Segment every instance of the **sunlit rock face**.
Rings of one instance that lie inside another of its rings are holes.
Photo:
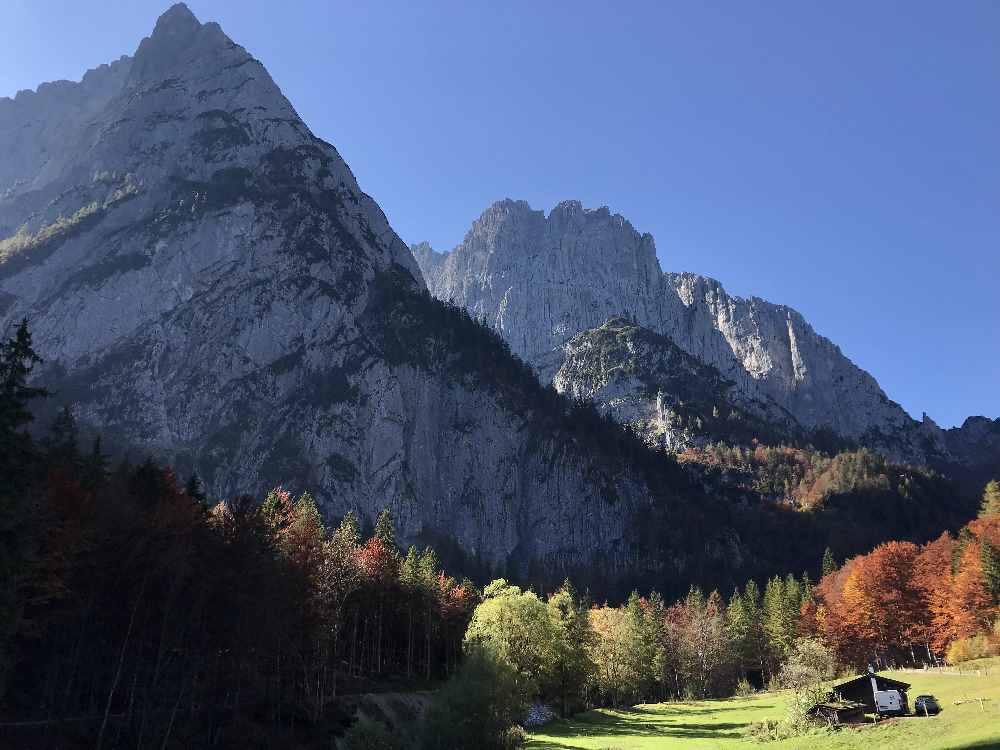
[[[636,565],[628,539],[630,519],[652,494],[628,468],[592,455],[557,428],[542,428],[515,388],[478,387],[474,372],[456,372],[454,344],[433,345],[440,332],[430,324],[415,329],[414,339],[390,354],[386,341],[409,314],[382,315],[385,304],[425,293],[418,266],[375,202],[363,192],[334,147],[311,134],[260,63],[211,23],[202,24],[181,4],[167,12],[133,55],[88,73],[80,83],[57,82],[0,102],[0,331],[27,316],[45,364],[42,376],[89,426],[138,455],[152,451],[184,471],[197,470],[214,496],[261,492],[276,484],[312,490],[331,518],[354,508],[371,520],[385,506],[393,511],[402,541],[451,540],[489,565],[512,560],[554,571],[601,562],[610,573]],[[432,359],[415,358],[416,350],[436,352]],[[650,265],[650,283],[662,283]]]
[[[605,208],[590,210],[573,201],[558,204],[549,214],[531,209],[524,201],[503,200],[490,207],[474,223],[461,244],[448,253],[437,252],[425,243],[411,248],[432,294],[461,307],[502,334],[514,352],[531,364],[544,382],[552,381],[563,392],[620,400],[621,394],[574,380],[573,372],[600,370],[601,362],[582,363],[580,346],[566,346],[582,333],[597,330],[611,318],[622,317],[664,338],[730,382],[726,402],[783,429],[790,427],[805,435],[823,432],[844,440],[869,446],[899,461],[926,462],[965,460],[964,454],[955,452],[963,441],[955,435],[948,439],[932,422],[917,422],[885,394],[873,377],[852,363],[833,342],[818,334],[796,310],[754,297],[746,299],[728,294],[719,282],[693,273],[662,273],[651,235],[638,233],[627,220]],[[643,419],[651,427],[650,440],[664,443],[663,421]],[[641,409],[648,414],[657,412],[657,393],[656,389]],[[677,444],[686,444],[695,435],[689,431]],[[613,414],[626,413],[615,405]]]

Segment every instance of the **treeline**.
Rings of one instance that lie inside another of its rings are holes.
[[[920,499],[922,495],[940,494],[950,490],[936,473],[924,468],[891,464],[882,456],[864,448],[843,451],[830,455],[808,448],[756,444],[750,447],[716,443],[699,448],[689,448],[680,455],[680,460],[728,471],[731,480],[767,498],[805,510],[821,510],[832,497],[853,493],[893,493],[905,498]]]
[[[31,402],[45,393],[26,384],[35,358],[26,326],[0,348],[0,711],[1,735],[19,731],[9,722],[37,722],[29,737],[66,730],[96,747],[147,747],[235,745],[250,738],[269,747],[291,746],[298,730],[329,720],[334,699],[342,689],[359,691],[393,675],[405,684],[444,678],[461,659],[463,634],[479,595],[473,586],[445,575],[431,550],[400,552],[396,547],[391,516],[383,512],[369,537],[362,535],[357,519],[350,513],[337,528],[329,531],[309,493],[295,499],[279,488],[263,500],[244,496],[210,504],[195,478],[182,486],[170,470],[149,462],[110,468],[98,442],[81,452],[72,414],[62,411],[46,437],[36,442],[27,432]]]
[[[727,598],[692,587],[687,596],[669,605],[657,592],[641,598],[635,591],[622,606],[594,606],[568,582],[545,599],[499,579],[485,589],[465,637],[467,649],[482,650],[514,671],[522,701],[553,704],[564,714],[595,706],[622,706],[642,702],[727,696],[757,689],[794,686],[809,694],[840,668],[888,667],[901,664],[937,663],[944,656],[951,662],[1000,653],[1000,483],[987,484],[979,517],[963,528],[956,537],[947,532],[923,547],[909,542],[889,542],[838,567],[829,548],[822,557],[823,578],[814,587],[808,575],[769,578],[762,591],[753,580]]]
[[[956,536],[947,532],[922,547],[908,542],[889,542],[846,562],[841,568],[824,577],[817,587],[818,608],[807,616],[803,625],[819,634],[833,646],[844,663],[857,664],[924,660],[932,663],[942,654],[951,662],[1000,653],[1000,484],[992,480],[985,488],[979,517],[962,528]]]
[[[482,649],[514,670],[525,702],[552,703],[564,715],[592,706],[622,706],[642,702],[728,696],[740,688],[747,690],[778,680],[804,633],[799,622],[801,613],[815,607],[813,588],[807,576],[800,580],[790,576],[770,579],[762,592],[752,580],[743,590],[734,591],[727,603],[716,590],[707,595],[694,587],[682,600],[669,604],[656,592],[645,598],[633,593],[625,604],[594,606],[568,582],[545,599],[499,579],[484,590],[482,603],[476,609],[466,635],[466,646]]]

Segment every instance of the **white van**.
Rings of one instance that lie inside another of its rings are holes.
[[[898,690],[887,690],[883,691],[874,691],[876,710],[879,715],[901,715],[905,713],[904,703],[901,694]]]

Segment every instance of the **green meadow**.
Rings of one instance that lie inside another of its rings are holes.
[[[936,717],[907,717],[883,721],[878,724],[815,733],[781,741],[760,743],[744,736],[749,723],[785,716],[788,693],[765,693],[749,698],[640,705],[628,710],[596,710],[547,725],[529,737],[528,750],[727,750],[734,748],[773,750],[961,750],[968,748],[1000,748],[1000,658],[978,663],[982,674],[888,672],[892,677],[911,683],[910,702],[919,694],[934,693],[944,710]],[[956,706],[955,701],[974,699]]]

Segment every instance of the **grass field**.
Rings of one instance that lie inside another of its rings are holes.
[[[598,710],[550,724],[530,736],[528,750],[601,750],[608,748],[627,750],[718,750],[761,748],[768,750],[952,750],[1000,748],[1000,658],[976,665],[989,670],[989,676],[920,673],[916,672],[885,673],[911,684],[910,703],[918,694],[931,693],[938,697],[943,710],[937,717],[908,717],[884,721],[877,725],[846,729],[769,743],[758,743],[742,736],[749,723],[769,718],[783,718],[787,694],[770,693],[744,699],[641,705],[629,710]],[[985,712],[977,702],[954,705],[954,701],[967,698],[986,698]]]

